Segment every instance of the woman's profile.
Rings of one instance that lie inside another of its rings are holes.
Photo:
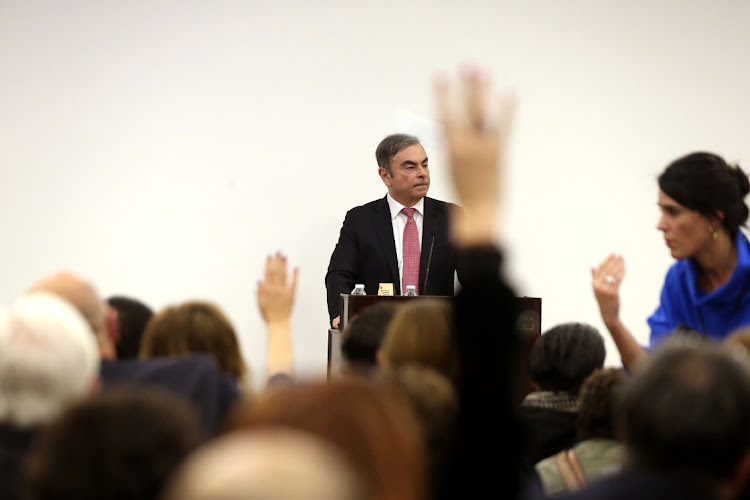
[[[750,253],[747,239],[739,227],[747,225],[748,207],[743,200],[750,190],[747,174],[737,166],[728,165],[720,156],[705,152],[696,152],[673,161],[659,176],[658,203],[661,213],[657,227],[664,235],[665,243],[676,260],[667,273],[657,309],[648,319],[651,346],[657,344],[677,330],[693,331],[719,342],[739,328],[750,325]],[[619,318],[619,288],[625,273],[624,259],[620,255],[611,254],[592,270],[592,285],[602,318],[616,344],[625,365],[631,368],[646,352]]]

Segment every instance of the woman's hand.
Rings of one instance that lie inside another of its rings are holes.
[[[622,256],[614,253],[605,258],[597,267],[591,269],[592,281],[592,288],[600,309],[602,320],[609,329],[619,320],[619,309],[620,305],[619,292],[619,287],[625,273],[625,264]]]
[[[291,315],[294,303],[298,274],[296,267],[292,273],[291,282],[288,278],[287,258],[279,252],[275,255],[267,257],[265,265],[264,280],[258,282],[257,293],[257,302],[262,316],[267,323],[288,322]]]
[[[514,100],[509,96],[504,96],[498,109],[491,109],[487,106],[488,78],[479,69],[469,68],[462,73],[460,88],[463,93],[463,102],[454,108],[453,102],[456,92],[448,79],[443,78],[436,81],[436,102],[440,120],[444,127],[449,169],[462,212],[452,214],[452,230],[454,241],[459,247],[494,243],[497,212],[501,198],[500,192],[507,138],[513,120]]]

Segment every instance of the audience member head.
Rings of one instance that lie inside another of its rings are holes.
[[[581,388],[579,396],[578,433],[579,441],[595,438],[615,438],[615,406],[625,381],[625,372],[620,368],[603,368],[596,370],[586,379]]]
[[[101,359],[116,359],[116,351],[115,347],[117,340],[116,321],[114,321],[115,313],[100,297],[98,293],[91,283],[76,275],[66,271],[61,271],[43,278],[31,287],[31,291],[39,291],[51,293],[59,296],[74,306],[85,319],[96,336]]]
[[[117,311],[117,322],[119,330],[119,340],[116,346],[117,354],[119,359],[132,359],[138,357],[141,341],[146,325],[153,315],[152,309],[142,302],[134,298],[123,296],[111,296],[106,301]]]
[[[403,393],[409,402],[421,427],[427,455],[427,472],[432,488],[436,488],[443,475],[450,472],[445,469],[454,440],[454,432],[458,419],[459,407],[458,398],[452,382],[444,375],[431,368],[419,365],[408,365],[396,369],[383,371],[383,378]]]
[[[737,353],[743,353],[750,358],[750,327],[743,327],[731,333],[723,342]]]
[[[453,338],[453,311],[449,302],[442,299],[423,299],[407,302],[399,307],[389,325],[379,353],[379,363],[387,369],[397,368],[409,364],[420,364],[434,369],[455,381],[459,368],[458,358]]]
[[[405,134],[393,134],[386,137],[381,141],[376,149],[376,159],[379,167],[385,170],[389,176],[393,177],[392,162],[393,158],[397,153],[406,148],[413,145],[420,145],[419,138]]]
[[[695,482],[700,481],[715,488],[737,490],[747,478],[750,459],[750,374],[746,360],[739,360],[727,347],[705,344],[694,347],[680,339],[671,339],[658,347],[638,368],[625,386],[620,413],[623,423],[626,441],[634,466],[644,468],[679,479]]]
[[[580,323],[565,323],[556,326],[543,333],[536,341],[530,352],[529,361],[529,375],[538,385],[541,390],[548,391],[562,391],[577,395],[584,381],[594,370],[603,366],[605,355],[604,339],[594,327]]]
[[[320,500],[356,500],[364,497],[354,473],[339,452],[322,440],[309,433],[286,429],[270,427],[251,431],[231,432],[214,440],[195,452],[177,472],[165,496],[165,500]]]
[[[198,444],[199,434],[197,420],[191,410],[181,401],[165,393],[140,389],[110,390],[70,408],[57,420],[42,432],[29,457],[26,470],[26,489],[29,500],[77,499],[140,500],[157,498],[166,482],[181,460]]]
[[[353,319],[342,333],[341,353],[349,368],[364,370],[372,369],[377,367],[377,353],[382,343],[388,325],[397,309],[395,304],[383,302],[372,306],[364,310]]]
[[[256,398],[250,403],[240,404],[228,419],[227,428],[233,430],[271,425],[287,427],[309,432],[334,445],[352,466],[368,493],[367,499],[415,499],[423,497],[425,485],[423,443],[415,416],[401,394],[385,385],[362,379],[340,378],[327,381],[301,383],[272,389]]]
[[[750,192],[750,183],[746,174],[737,166],[729,166],[721,156],[705,152],[695,152],[673,161],[658,178],[659,189],[678,203],[709,218],[719,217],[722,225],[733,236],[740,226],[745,226],[748,216],[748,208],[744,201],[745,196]]]
[[[0,396],[0,421],[18,427],[27,427],[42,424],[51,420],[69,404],[90,394],[98,381],[99,359],[95,338],[83,317],[69,304],[55,295],[35,291],[22,297],[9,307],[0,310]]]
[[[240,348],[239,342],[233,326],[224,314],[216,305],[207,302],[194,301],[175,306],[167,307],[154,316],[147,325],[141,342],[140,357],[144,359],[202,353],[211,355],[216,361],[222,371],[238,381],[246,382],[247,369]]]

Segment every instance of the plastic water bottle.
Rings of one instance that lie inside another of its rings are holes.
[[[405,296],[417,296],[416,287],[415,285],[407,285],[406,290]]]
[[[365,285],[363,284],[355,284],[355,288],[351,291],[351,295],[366,295],[365,289]]]

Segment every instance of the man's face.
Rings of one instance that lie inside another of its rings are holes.
[[[430,181],[427,156],[423,147],[419,144],[414,144],[399,151],[391,160],[391,169],[393,174],[389,175],[385,168],[379,168],[379,174],[384,183],[388,188],[389,193],[393,199],[407,207],[411,207],[426,195],[429,188]]]

